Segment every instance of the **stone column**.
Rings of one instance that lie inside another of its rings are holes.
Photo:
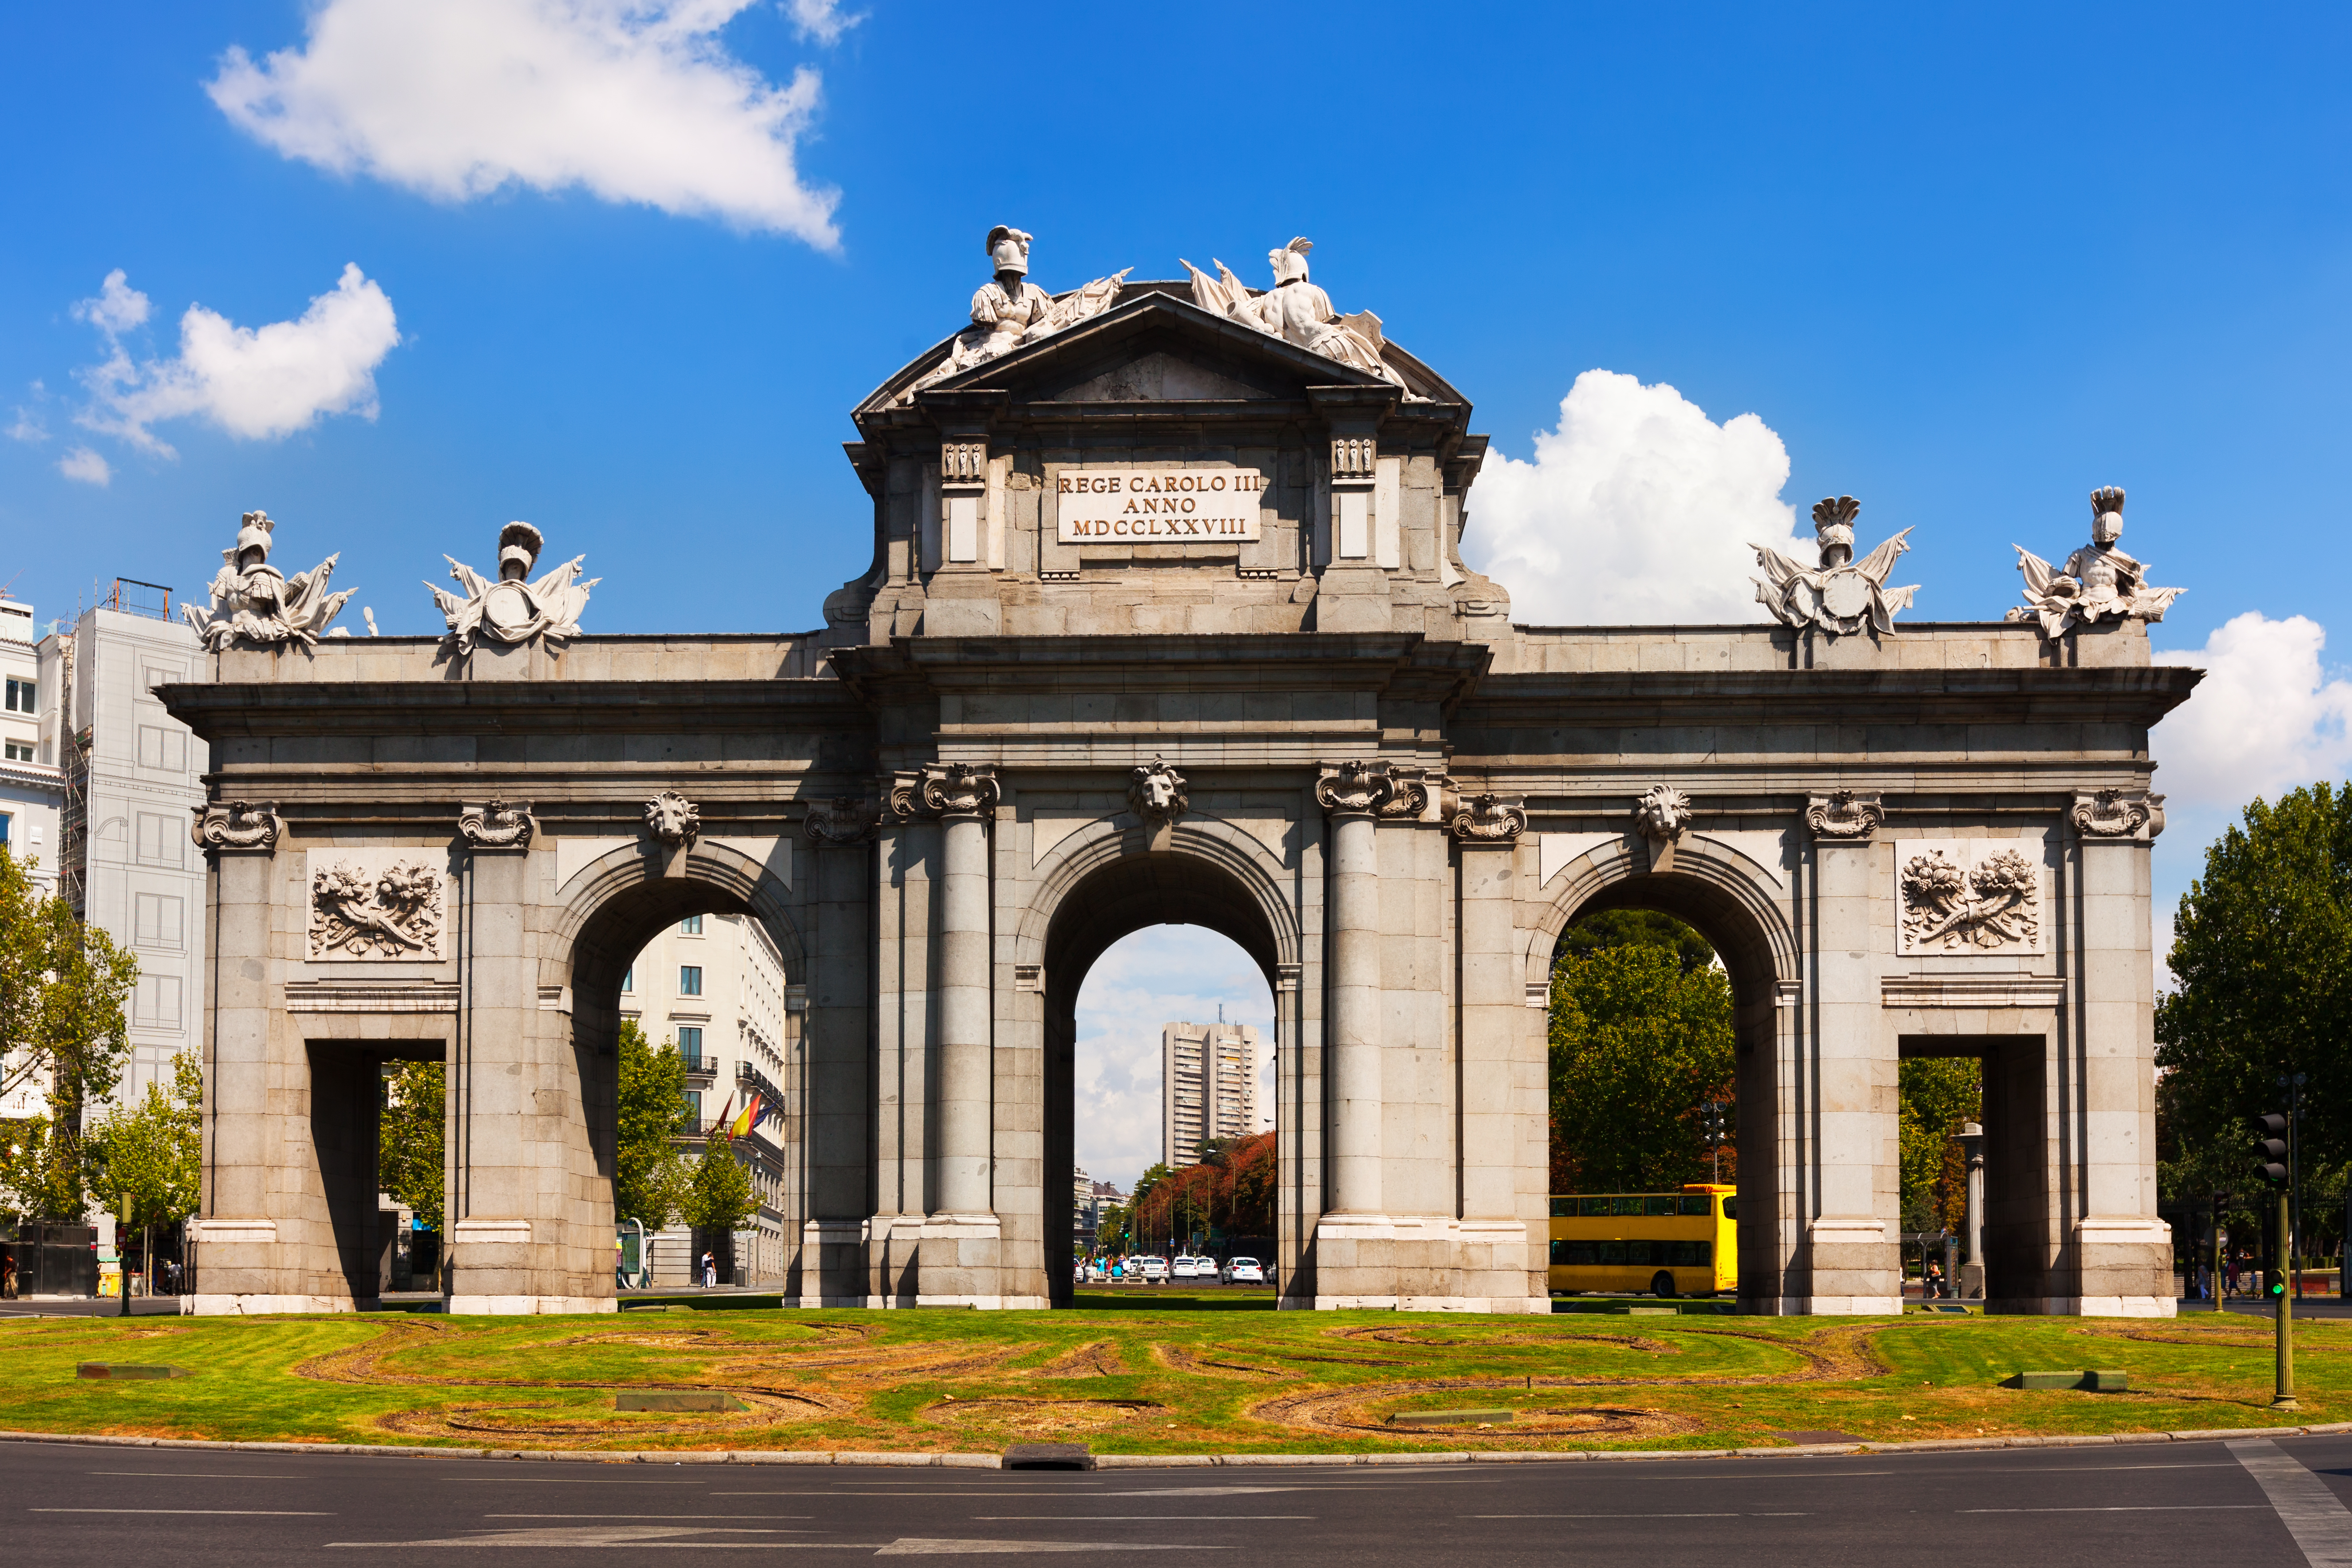
[[[868,1293],[866,1276],[870,1147],[867,1133],[872,1094],[868,1060],[871,931],[869,862],[881,813],[876,801],[849,796],[811,805],[803,827],[814,850],[815,910],[800,1053],[805,1185],[800,1300],[803,1306],[863,1305]]]
[[[211,857],[209,964],[205,995],[201,1213],[188,1225],[197,1273],[187,1310],[199,1314],[354,1310],[350,1299],[320,1299],[307,1289],[297,1246],[311,1230],[328,1231],[326,1215],[292,1212],[302,1207],[309,1131],[296,1113],[308,1069],[299,1040],[290,1042],[290,1060],[273,1050],[273,855],[285,827],[272,803],[237,803],[196,808],[194,841]]]
[[[1803,1310],[1817,1313],[1895,1313],[1900,1311],[1899,1172],[1895,1163],[1899,1090],[1894,1042],[1887,1036],[1878,983],[1882,966],[1879,949],[1891,938],[1873,921],[1874,876],[1882,859],[1873,840],[1885,815],[1876,797],[1843,794],[1812,800],[1806,815],[1813,834],[1814,986],[1811,1016],[1811,1100],[1797,1110],[1799,1123],[1811,1123],[1812,1203],[1803,1219],[1808,1273]]]
[[[1391,790],[1384,764],[1350,762],[1323,774],[1316,789],[1329,821],[1329,943],[1327,1162],[1331,1202],[1317,1226],[1318,1308],[1395,1305],[1393,1232],[1385,1212],[1381,1180],[1382,1050],[1377,814]]]
[[[2066,1050],[2073,1056],[2079,1100],[2063,1110],[2079,1117],[2081,1208],[2072,1238],[2076,1263],[2074,1310],[2096,1315],[2170,1316],[2174,1311],[2170,1228],[2157,1216],[2154,1184],[2153,1019],[2149,846],[2163,827],[2162,795],[2105,789],[2077,795],[2068,816],[2076,836],[2081,920]]]
[[[1447,822],[1458,853],[1461,1212],[1457,1287],[1465,1310],[1549,1312],[1546,1267],[1536,1247],[1546,1226],[1528,1227],[1530,1200],[1541,1202],[1543,1182],[1529,1194],[1523,1162],[1532,1121],[1539,1131],[1546,1107],[1543,1039],[1528,1009],[1516,938],[1517,852],[1528,821],[1521,804],[1483,794],[1460,803]]]
[[[925,770],[920,798],[941,819],[942,868],[937,983],[939,1026],[937,1206],[925,1222],[919,1298],[925,1303],[996,1305],[1002,1294],[998,1279],[1000,1226],[992,1205],[992,1051],[988,824],[1002,793],[992,767],[958,764]]]
[[[530,835],[491,838],[461,816],[460,827],[467,845],[457,922],[461,1009],[448,1070],[453,1136],[449,1152],[455,1190],[448,1231],[449,1262],[445,1295],[450,1311],[485,1313],[614,1310],[608,1205],[583,1203],[571,1177],[584,1131],[579,1070],[568,1038],[540,1006],[537,959],[526,914],[531,903]],[[674,844],[662,833],[651,848],[675,875],[681,875],[699,817]]]

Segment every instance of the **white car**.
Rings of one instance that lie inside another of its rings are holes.
[[[1223,1275],[1225,1283],[1232,1284],[1264,1284],[1265,1276],[1259,1261],[1252,1258],[1237,1257],[1228,1261]]]
[[[1148,1283],[1163,1283],[1168,1278],[1166,1260],[1156,1257],[1148,1257],[1141,1259],[1139,1266],[1141,1279]]]
[[[1171,1271],[1171,1279],[1180,1279],[1198,1278],[1199,1260],[1189,1255],[1180,1255],[1174,1258]]]

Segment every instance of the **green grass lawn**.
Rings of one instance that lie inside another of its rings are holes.
[[[2272,1426],[2269,1324],[2250,1319],[2152,1321],[2007,1318],[1790,1319],[1571,1315],[1501,1319],[1381,1312],[1278,1313],[1254,1293],[1087,1289],[1063,1312],[702,1310],[499,1319],[393,1313],[342,1317],[16,1321],[0,1324],[0,1428],[172,1436],[570,1448],[799,1448],[998,1451],[1013,1441],[1087,1441],[1098,1452],[1354,1451],[1480,1447],[1717,1447],[1769,1445],[1778,1432],[1831,1430],[1878,1440]],[[2298,1323],[2299,1423],[2352,1420],[2352,1321]],[[728,1413],[614,1412],[614,1390],[724,1389],[746,1408]],[[2016,1370],[2092,1367],[2128,1372],[2127,1394],[1998,1388]],[[80,1361],[172,1363],[194,1374],[171,1381],[100,1382],[75,1377]],[[1403,1430],[1386,1425],[1393,1413],[1509,1411]]]

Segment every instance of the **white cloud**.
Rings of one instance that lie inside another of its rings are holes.
[[[1113,1181],[1126,1191],[1161,1154],[1160,1028],[1172,1021],[1214,1022],[1222,1003],[1227,1022],[1254,1026],[1269,1046],[1273,1039],[1272,996],[1255,963],[1230,940],[1200,927],[1160,926],[1137,932],[1108,948],[1086,975],[1076,1005],[1077,1041],[1074,1089],[1076,1160],[1094,1179]],[[1260,1109],[1270,1118],[1274,1104],[1271,1049],[1260,1087]]]
[[[101,487],[109,486],[111,477],[110,466],[101,455],[85,446],[76,446],[68,449],[59,459],[57,468],[68,479]]]
[[[2178,899],[2202,871],[2206,850],[2256,797],[2273,799],[2288,790],[2324,780],[2342,781],[2352,768],[2352,681],[2323,665],[2326,628],[2305,616],[2275,620],[2247,611],[2213,631],[2201,649],[2158,651],[2157,664],[2201,667],[2208,672],[2188,701],[2160,722],[2149,736],[2158,789],[2166,795],[2167,829],[2154,847],[2152,930],[2158,988],[2170,990],[2174,981],[2167,964]]]
[[[2327,634],[2318,623],[2302,616],[2274,621],[2248,611],[2212,631],[2203,649],[2157,652],[2156,663],[2203,667],[2208,672],[2189,700],[2162,721],[2151,735],[2151,749],[2159,764],[2158,783],[2168,796],[2168,809],[2214,810],[2234,816],[2252,800],[2325,779],[2342,779],[2352,757],[2352,683],[2324,669],[2320,657]]]
[[[95,326],[111,339],[144,323],[151,317],[151,300],[142,293],[128,287],[125,270],[116,268],[102,281],[100,296],[76,302],[70,309],[74,318]]]
[[[849,29],[866,19],[864,13],[844,16],[839,10],[839,0],[788,0],[784,9],[792,20],[796,36],[804,40],[814,40],[826,46],[834,45]]]
[[[373,371],[400,339],[393,305],[379,286],[347,264],[335,289],[313,299],[299,319],[245,329],[196,304],[182,317],[180,353],[175,359],[135,363],[119,336],[149,316],[147,298],[129,288],[120,268],[107,276],[100,297],[76,304],[73,313],[99,327],[110,351],[107,360],[78,374],[94,400],[78,417],[84,426],[121,437],[143,450],[170,457],[173,449],[152,434],[153,423],[200,416],[241,439],[277,438],[309,426],[324,415],[350,413],[373,419],[378,409]]]
[[[364,173],[445,202],[479,197],[511,184],[551,193],[577,186],[607,202],[645,204],[669,214],[719,217],[746,228],[791,234],[823,250],[835,247],[835,192],[807,186],[795,167],[796,146],[818,104],[820,77],[804,68],[780,89],[729,53],[717,35],[751,0],[326,0],[309,14],[306,44],[254,60],[239,47],[228,49],[207,91],[236,127],[280,153],[339,174]],[[825,4],[793,9],[803,27],[849,26]]]
[[[1643,385],[1631,375],[1596,369],[1580,374],[1561,404],[1558,428],[1536,435],[1533,462],[1492,455],[1476,481],[1464,547],[1468,564],[1498,581],[1513,595],[1512,618],[1524,624],[1747,623],[1764,618],[1749,581],[1759,573],[1750,543],[1769,544],[1809,563],[1813,553],[1810,533],[1797,545],[1795,508],[1779,498],[1790,468],[1781,439],[1751,412],[1717,425],[1669,384]]]

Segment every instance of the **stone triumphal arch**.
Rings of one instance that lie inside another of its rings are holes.
[[[1900,623],[1899,536],[1856,561],[1852,501],[1817,508],[1818,564],[1762,552],[1755,626],[1528,627],[1458,552],[1486,442],[1447,381],[1308,282],[1304,241],[1275,253],[1276,288],[1256,293],[1228,272],[1047,293],[1026,283],[1027,237],[999,229],[972,320],[860,403],[847,457],[874,501],[872,569],[826,599],[821,629],[787,635],[597,636],[578,561],[537,577],[538,531],[509,526],[494,578],[457,566],[446,638],[325,636],[324,573],[278,578],[251,520],[204,614],[212,679],[162,694],[212,747],[211,798],[194,828],[212,864],[198,1311],[346,1310],[374,1294],[373,1079],[389,1058],[446,1061],[448,1299],[456,1310],[609,1310],[617,985],[632,952],[662,923],[704,910],[746,912],[773,935],[794,990],[783,1127],[799,1244],[787,1291],[804,1304],[1040,1306],[1066,1297],[1073,1003],[1087,965],[1120,935],[1168,921],[1219,930],[1264,968],[1278,1013],[1281,1293],[1286,1306],[1545,1311],[1547,973],[1557,934],[1582,910],[1635,905],[1679,914],[1717,944],[1737,995],[1742,1301],[1763,1312],[1887,1311],[1897,1305],[1897,1063],[1910,1054],[1987,1060],[1989,1296],[2007,1310],[2168,1312],[2170,1245],[2154,1205],[2148,846],[2162,824],[2147,735],[2197,677],[2150,664],[2144,626],[2168,598],[2116,544],[2122,493],[2100,491],[2096,539],[2057,569],[2028,557],[2028,605],[2005,623]]]

